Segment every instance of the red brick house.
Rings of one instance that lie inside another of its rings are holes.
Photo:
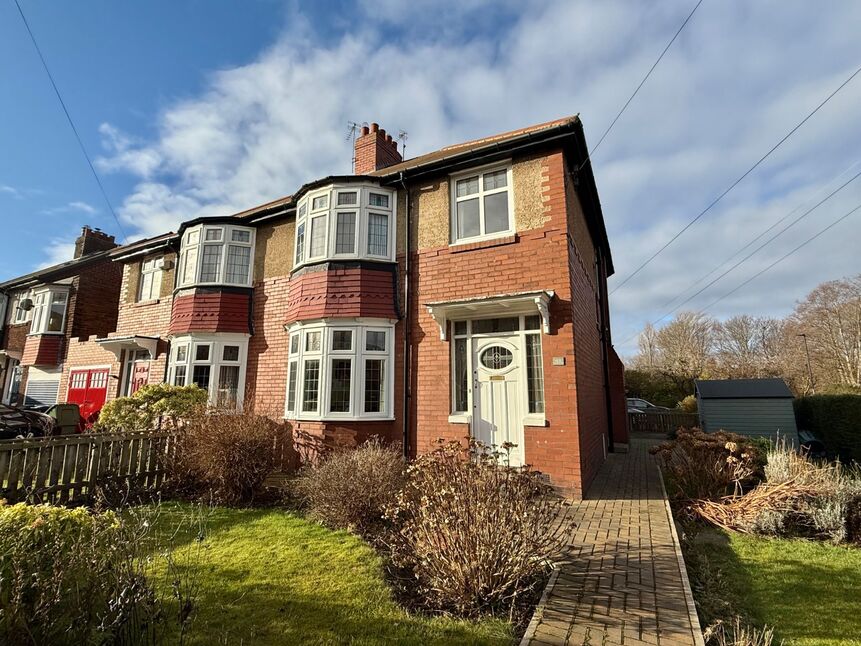
[[[61,380],[69,348],[80,338],[107,333],[116,327],[121,268],[110,259],[110,250],[116,247],[114,237],[85,226],[75,245],[74,258],[68,262],[48,267],[0,284],[0,402],[37,406],[51,405],[66,397],[61,394]],[[97,382],[108,380],[106,372],[92,375]],[[92,402],[97,409],[103,400]]]
[[[607,452],[626,445],[622,367],[611,346],[606,281],[614,269],[580,119],[572,117],[452,146],[403,162],[393,138],[375,124],[364,128],[355,145],[355,174],[309,181],[289,196],[234,215],[188,221],[173,233],[111,250],[108,256],[122,272],[116,328],[69,341],[59,395],[71,397],[94,370],[108,370],[107,400],[150,382],[195,383],[207,389],[214,404],[243,406],[291,421],[294,429],[333,442],[353,444],[375,435],[403,443],[409,456],[429,450],[438,438],[462,439],[470,435],[491,444],[512,443],[511,462],[533,464],[558,486],[577,496],[588,485]]]

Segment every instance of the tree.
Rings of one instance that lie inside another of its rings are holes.
[[[726,378],[760,378],[774,376],[780,373],[778,357],[782,336],[782,322],[776,319],[765,317],[755,317],[748,315],[738,315],[715,325],[716,366],[718,374]]]

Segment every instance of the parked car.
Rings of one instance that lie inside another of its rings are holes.
[[[50,416],[40,412],[0,404],[0,439],[8,439],[53,436],[55,429],[55,420]]]
[[[651,403],[646,400],[638,398],[627,398],[627,409],[628,413],[643,413],[667,411],[668,409],[665,407],[658,406]]]

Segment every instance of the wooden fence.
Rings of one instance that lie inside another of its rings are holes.
[[[656,433],[667,434],[675,431],[682,427],[691,428],[699,425],[699,416],[695,413],[687,413],[669,410],[657,412],[638,413],[628,412],[628,427],[630,433]]]
[[[158,430],[154,431],[121,433],[94,433],[67,435],[47,438],[0,440],[0,496],[11,503],[19,501],[68,503],[91,497],[98,487],[131,485],[135,488],[157,489],[165,476],[165,460],[175,445],[175,434],[171,431]]]

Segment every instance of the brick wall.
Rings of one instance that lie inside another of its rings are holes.
[[[612,347],[609,354],[610,384],[612,413],[613,417],[612,421],[614,444],[627,444],[629,440],[627,424],[627,405],[624,378],[624,365]]]
[[[327,263],[308,272],[294,274],[290,282],[290,295],[285,322],[333,317],[359,317],[398,318],[395,308],[395,277],[393,272],[385,268],[378,270],[365,267],[350,267],[335,263]]]
[[[248,289],[239,292],[228,291],[229,288],[197,288],[190,293],[184,292],[174,297],[170,326],[170,333],[177,334],[196,332],[227,332],[248,333],[252,295]]]
[[[67,327],[67,337],[85,339],[92,335],[105,336],[116,329],[121,288],[123,277],[123,266],[106,258],[81,270],[75,281],[74,293],[70,299]]]

